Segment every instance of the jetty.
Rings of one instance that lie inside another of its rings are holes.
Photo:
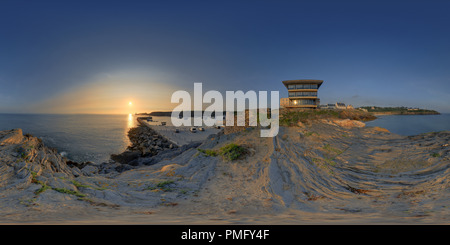
[[[173,143],[178,146],[183,146],[195,142],[201,142],[205,140],[210,135],[219,133],[224,127],[196,127],[182,126],[178,127],[166,124],[162,125],[162,122],[156,123],[149,121],[144,117],[140,117],[136,119],[140,125],[146,126],[152,129],[165,138],[169,141]],[[195,128],[195,131],[190,129]]]

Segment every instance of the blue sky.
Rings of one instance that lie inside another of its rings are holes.
[[[450,112],[450,1],[78,1],[15,1],[0,0],[0,112],[89,113],[116,112],[131,99],[142,111],[171,109],[170,94],[179,89],[192,90],[194,82],[202,82],[205,90],[266,90],[279,90],[282,98],[288,94],[280,81],[295,79],[320,79],[325,81],[318,93],[322,103],[342,102],[354,105],[403,106],[435,109],[441,112]]]

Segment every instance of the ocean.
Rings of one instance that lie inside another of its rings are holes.
[[[89,161],[99,163],[109,160],[111,154],[115,154],[123,152],[130,143],[127,134],[129,128],[137,126],[136,115],[100,115],[82,114],[72,115],[30,114],[0,114],[0,130],[7,130],[15,128],[21,128],[24,134],[29,133],[42,139],[45,145],[57,149],[59,153],[74,161],[81,162]],[[379,116],[378,119],[366,123],[367,126],[377,126],[385,128],[394,133],[402,135],[412,135],[435,131],[450,130],[450,114],[443,114],[439,115],[399,115]],[[162,120],[171,126],[170,117],[153,117],[158,125]]]
[[[433,115],[389,115],[377,116],[378,118],[372,121],[366,122],[366,126],[376,126],[388,129],[390,132],[398,134],[407,136],[430,132],[450,130],[450,114],[446,113],[447,114]]]
[[[109,160],[110,154],[115,154],[123,152],[130,143],[127,134],[129,127],[135,127],[137,123],[134,115],[61,115],[39,114],[0,114],[0,130],[6,130],[16,128],[21,128],[24,134],[28,133],[42,139],[45,145],[57,149],[60,154],[72,160],[80,162],[90,161],[100,163]]]

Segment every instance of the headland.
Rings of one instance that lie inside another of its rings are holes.
[[[272,138],[261,138],[255,127],[225,128],[201,141],[176,147],[153,129],[143,126],[130,130],[129,136],[132,144],[127,151],[135,156],[101,163],[74,163],[62,157],[54,150],[47,147],[38,139],[30,135],[23,135],[20,129],[0,132],[0,193],[1,223],[66,224],[413,224],[441,224],[450,222],[450,214],[447,206],[450,196],[449,168],[450,158],[450,131],[435,132],[413,136],[394,135],[385,129],[376,127],[366,127],[364,121],[345,118],[343,114],[335,116],[314,115],[311,119],[300,111],[290,111],[281,125],[279,134]]]
[[[439,115],[440,113],[434,110],[416,108],[398,107],[381,107],[371,106],[368,106],[364,107],[359,107],[362,109],[366,111],[371,113],[376,116],[379,115]]]

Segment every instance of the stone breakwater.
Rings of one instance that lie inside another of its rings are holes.
[[[142,155],[151,156],[155,155],[162,151],[166,149],[172,149],[178,147],[176,145],[165,138],[159,134],[154,130],[148,127],[144,126],[137,126],[139,127],[129,129],[128,136],[132,144],[132,145],[127,148],[132,151],[138,151],[142,153]]]
[[[280,132],[275,138],[260,138],[258,130],[252,128],[228,134],[221,133],[210,135],[204,142],[159,151],[155,156],[138,156],[132,165],[119,163],[113,160],[102,164],[86,163],[71,163],[31,135],[23,135],[20,129],[0,132],[0,222],[68,222],[81,221],[93,223],[119,223],[164,224],[171,220],[180,223],[227,223],[232,222],[284,224],[344,222],[359,224],[394,222],[399,223],[450,223],[448,204],[450,197],[450,131],[436,132],[407,137],[390,133],[386,130],[375,127],[368,127],[350,120],[325,120],[310,124],[297,124],[291,127],[280,127]],[[213,155],[202,153],[209,151],[216,152],[231,144],[243,146],[252,153],[232,161]],[[145,143],[146,137],[153,142],[151,131],[140,140]]]
[[[111,160],[123,164],[127,164],[135,166],[139,165],[138,159],[141,157],[151,157],[156,155],[163,151],[170,150],[178,148],[178,146],[165,138],[159,134],[154,130],[148,127],[142,125],[129,130],[128,134],[131,144],[123,153],[111,155]]]

